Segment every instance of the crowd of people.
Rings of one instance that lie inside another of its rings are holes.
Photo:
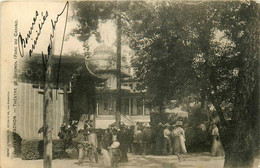
[[[127,162],[128,158],[127,154],[132,153],[138,155],[176,155],[179,162],[184,161],[187,152],[185,142],[185,130],[182,128],[183,124],[181,120],[172,125],[168,123],[159,123],[151,128],[150,123],[136,123],[136,125],[128,126],[122,123],[118,128],[115,124],[110,125],[104,132],[98,132],[94,129],[92,120],[81,120],[78,122],[73,120],[70,125],[66,124],[62,124],[61,130],[59,134],[60,138],[64,140],[67,146],[64,148],[69,148],[69,146],[76,146],[78,153],[78,164],[82,166],[84,158],[89,158],[90,163],[99,162],[99,154],[103,155],[103,160],[101,161],[105,167],[117,167],[119,162]],[[213,124],[212,129],[213,142],[212,153],[214,156],[219,155],[225,155],[220,140],[217,126]]]

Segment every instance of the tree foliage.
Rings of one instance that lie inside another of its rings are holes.
[[[76,10],[76,15],[79,22],[79,28],[73,32],[80,34],[80,39],[87,39],[91,33],[96,31],[99,19],[114,19],[115,14],[121,13],[123,20],[123,33],[130,46],[135,52],[132,63],[141,82],[140,89],[146,90],[151,100],[153,106],[159,106],[161,111],[163,111],[164,105],[172,99],[181,99],[190,95],[197,95],[203,105],[206,101],[214,105],[221,122],[220,132],[224,147],[226,151],[225,166],[236,167],[250,166],[252,163],[257,136],[254,132],[259,130],[257,124],[259,115],[257,105],[258,105],[257,74],[257,62],[259,47],[259,34],[258,30],[259,18],[259,7],[257,3],[253,1],[243,2],[238,1],[224,2],[205,2],[183,3],[171,1],[153,2],[141,2],[104,2],[97,3],[90,2],[78,3]]]
[[[143,85],[152,96],[154,105],[162,105],[171,99],[180,98],[189,94],[195,94],[200,96],[201,100],[206,100],[213,104],[220,118],[223,141],[224,146],[226,150],[226,166],[239,167],[252,164],[253,152],[252,146],[257,146],[253,132],[257,130],[257,118],[258,114],[256,97],[257,79],[257,61],[259,41],[258,26],[258,5],[254,2],[206,2],[196,6],[179,3],[160,3],[151,13],[148,17],[141,17],[141,19],[136,21],[135,25],[132,29],[132,34],[137,35],[132,37],[132,48],[136,50],[137,58],[133,61],[137,71],[137,75],[141,78]],[[228,110],[224,108],[230,108],[229,113],[224,113]],[[222,33],[222,39],[217,39]]]

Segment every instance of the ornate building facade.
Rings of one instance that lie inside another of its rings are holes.
[[[103,44],[95,49],[90,61],[96,66],[95,74],[103,78],[107,79],[103,86],[98,87],[96,91],[97,95],[96,102],[96,113],[95,122],[97,128],[106,128],[111,124],[115,122],[116,105],[117,87],[117,81],[116,58],[116,54],[113,49]],[[150,122],[150,114],[149,109],[145,107],[145,102],[144,93],[136,89],[139,82],[138,81],[131,72],[131,66],[127,64],[127,61],[122,61],[121,76],[122,77],[121,82],[121,122],[122,122],[128,125],[133,125],[137,122]],[[123,56],[123,60],[125,60]]]

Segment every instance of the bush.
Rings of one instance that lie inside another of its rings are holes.
[[[21,151],[21,143],[22,139],[21,138],[17,133],[9,131],[8,134],[10,137],[11,135],[11,146],[8,147],[13,147],[14,149],[13,157],[20,157]]]
[[[64,153],[65,155],[65,144],[63,140],[53,140],[53,158],[56,159],[60,158],[64,158],[65,157]]]
[[[191,127],[187,129],[185,133],[186,137],[186,145],[188,152],[210,152],[211,146],[212,145],[211,134],[207,131],[202,131],[200,128],[196,127]]]
[[[24,160],[29,160],[42,159],[43,157],[44,146],[43,145],[43,140],[22,140],[21,151],[21,158]],[[53,140],[53,158],[62,158],[64,157],[65,149],[65,145],[63,141],[61,140]]]
[[[24,160],[33,160],[42,158],[42,156],[43,152],[39,150],[42,149],[43,149],[43,142],[41,145],[41,141],[37,140],[22,140],[21,151],[21,158]]]
[[[75,147],[71,147],[67,149],[66,150],[66,155],[71,159],[77,159],[78,157],[78,151]]]

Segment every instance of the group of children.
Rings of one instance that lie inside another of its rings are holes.
[[[97,137],[93,127],[91,127],[86,130],[84,129],[79,129],[77,136],[72,140],[77,144],[78,152],[78,163],[79,165],[83,165],[83,161],[86,156],[89,158],[91,164],[93,163],[93,159],[94,157],[96,164],[98,161],[98,151],[97,153],[98,144]]]
[[[93,162],[93,158],[95,158],[95,162],[98,163],[98,143],[97,136],[95,132],[95,130],[91,122],[85,122],[84,127],[78,126],[78,133],[76,137],[72,141],[76,143],[78,151],[78,165],[83,165],[83,161],[85,157],[89,158],[91,165]],[[110,157],[110,161],[111,167],[117,167],[117,165],[121,158],[121,152],[119,148],[120,144],[117,138],[117,130],[113,128],[112,133],[112,143],[108,148],[109,153]]]

